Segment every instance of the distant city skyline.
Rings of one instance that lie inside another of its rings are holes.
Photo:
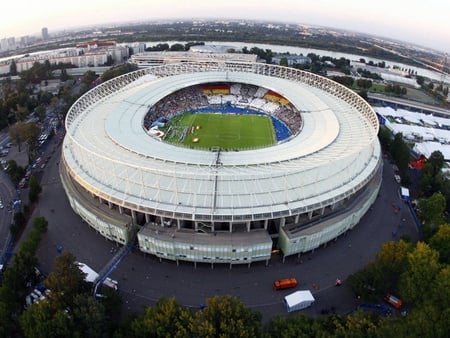
[[[198,18],[264,20],[270,21],[316,25],[353,31],[412,43],[444,52],[450,52],[450,3],[439,0],[420,1],[416,0],[379,0],[375,2],[366,2],[354,0],[335,1],[331,0],[285,0],[276,2],[272,0],[228,0],[223,2],[198,0],[168,0],[158,3],[141,0],[118,1],[104,0],[81,0],[76,3],[50,0],[32,1],[25,0],[20,8],[15,3],[10,1],[3,4],[0,25],[0,39],[30,35],[39,35],[42,28],[47,27],[50,35],[57,31],[84,26],[101,26],[106,24],[135,21],[150,21],[164,19],[194,19]]]

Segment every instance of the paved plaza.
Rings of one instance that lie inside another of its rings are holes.
[[[276,314],[287,315],[282,302],[284,296],[293,290],[274,291],[272,284],[274,280],[294,276],[299,282],[298,289],[310,289],[317,300],[312,307],[302,311],[315,316],[320,315],[322,311],[333,308],[340,313],[345,313],[351,310],[358,304],[346,284],[347,277],[358,270],[375,257],[384,242],[407,235],[413,240],[418,240],[418,234],[408,209],[400,199],[398,193],[399,185],[394,181],[392,168],[386,160],[384,164],[383,181],[379,196],[373,207],[363,218],[359,225],[326,246],[300,256],[287,257],[284,263],[280,254],[274,254],[267,267],[263,262],[254,263],[249,267],[245,265],[225,265],[196,264],[183,262],[178,265],[171,261],[161,261],[155,257],[145,255],[136,250],[127,255],[109,277],[119,281],[119,290],[123,298],[125,309],[131,311],[141,311],[143,305],[151,305],[161,297],[175,297],[183,305],[196,308],[205,303],[205,299],[217,295],[235,295],[247,306],[262,313],[265,320]],[[41,269],[45,273],[50,273],[55,258],[58,254],[58,246],[73,253],[78,260],[87,264],[99,272],[109,261],[120,247],[102,237],[93,230],[77,215],[71,209],[60,182],[58,173],[59,155],[57,151],[50,161],[43,175],[41,184],[43,189],[39,205],[35,210],[34,216],[44,216],[49,222],[48,232],[44,235],[38,253]],[[338,288],[334,286],[336,278],[343,279],[343,285]],[[394,213],[392,204],[400,205],[401,209],[398,213]],[[403,227],[399,226],[404,218]]]

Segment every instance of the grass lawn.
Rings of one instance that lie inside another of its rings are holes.
[[[263,147],[271,145],[275,143],[275,134],[271,119],[267,116],[248,114],[236,115],[238,114],[192,113],[187,113],[176,117],[169,121],[164,130],[167,133],[165,141],[173,144],[181,144],[189,147],[205,149],[216,148],[227,150],[238,150]]]

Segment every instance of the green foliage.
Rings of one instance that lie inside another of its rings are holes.
[[[74,337],[109,337],[110,325],[109,319],[106,315],[106,311],[102,303],[97,301],[88,293],[84,293],[82,294],[77,294],[74,298],[73,302],[69,308],[70,319],[75,332]]]
[[[192,315],[190,311],[182,307],[173,297],[168,300],[160,299],[157,303],[155,307],[147,307],[143,316],[136,318],[131,324],[131,332],[134,337],[187,337],[192,336],[189,330],[189,325],[192,321]]]
[[[403,300],[412,304],[418,304],[422,303],[428,299],[430,295],[430,290],[434,285],[435,279],[439,272],[440,268],[438,257],[438,253],[430,248],[426,243],[419,242],[411,253],[408,254],[406,271],[401,276],[399,286],[400,290],[400,294],[403,298]]]
[[[160,43],[154,46],[148,47],[144,50],[147,51],[164,51],[169,50],[170,47],[169,44],[165,43]]]
[[[17,65],[14,59],[13,58],[10,64],[10,70],[9,72],[11,76],[13,76],[17,75]]]
[[[27,145],[27,149],[29,161],[31,162],[31,159],[35,157],[38,147],[38,138],[40,130],[35,123],[31,122],[18,122],[9,128],[9,134],[12,141],[13,142],[18,145],[19,151],[20,151],[22,143],[25,142]]]
[[[380,126],[378,134],[378,137],[380,141],[381,146],[383,150],[389,150],[391,147],[393,140],[390,130],[384,126]]]
[[[67,81],[70,78],[67,72],[66,68],[61,68],[61,71],[59,79],[63,82]]]
[[[354,80],[352,77],[348,76],[332,76],[331,79],[339,83],[348,87],[352,87],[354,82]]]
[[[27,238],[23,240],[18,250],[15,255],[11,265],[3,274],[2,279],[2,284],[0,287],[0,337],[11,337],[13,333],[18,331],[17,317],[22,313],[28,283],[34,285],[37,281],[34,269],[38,264],[36,253],[40,240],[40,231],[33,230],[28,234]]]
[[[45,218],[41,216],[42,217],[36,217],[33,221],[33,228],[40,232],[41,233],[45,233],[47,232],[48,222]]]
[[[408,165],[411,158],[410,151],[408,146],[403,139],[403,135],[401,133],[397,133],[395,136],[393,141],[391,145],[390,152],[393,158],[399,169],[400,175],[403,179],[409,178],[408,169]]]
[[[63,251],[62,254],[55,259],[53,270],[44,281],[44,285],[52,291],[52,303],[54,303],[57,308],[64,309],[72,304],[75,296],[88,290],[87,284],[84,280],[85,275],[76,263],[75,258],[70,252]]]
[[[439,151],[436,151],[432,152],[428,159],[428,164],[429,162],[432,166],[433,170],[433,174],[435,175],[440,172],[444,164],[445,160],[443,154]]]
[[[8,160],[6,164],[7,170],[5,171],[11,179],[14,184],[17,185],[25,174],[25,169],[20,166],[18,166],[16,162],[13,160]]]
[[[19,211],[14,214],[14,224],[18,226],[19,228],[23,228],[25,224],[26,220],[25,216],[24,215],[21,211]]]
[[[430,198],[426,199],[419,199],[419,216],[422,221],[422,226],[425,237],[428,238],[433,235],[440,225],[445,223],[444,216],[444,212],[446,208],[446,199],[442,194],[438,192],[433,194]]]
[[[31,203],[37,202],[40,192],[41,194],[42,188],[38,181],[33,174],[30,178],[29,181],[29,199]]]
[[[195,313],[193,322],[191,322],[190,329],[195,337],[239,337],[243,338],[250,337],[259,337],[261,334],[260,330],[261,324],[261,314],[246,308],[236,297],[230,296],[215,296],[207,300],[207,307]]]
[[[362,311],[358,311],[346,317],[345,316],[344,320],[339,320],[342,318],[336,317],[334,323],[336,327],[334,331],[334,337],[359,337],[363,338],[370,337],[376,337],[378,328],[378,317],[374,316]]]
[[[450,264],[450,224],[441,224],[438,229],[436,233],[430,238],[429,243],[430,247],[438,252],[439,256],[440,262],[447,264]]]
[[[47,80],[52,78],[52,67],[47,59],[44,63],[35,62],[31,68],[29,70],[23,71],[20,74],[21,78],[25,81],[29,83],[37,84],[41,82],[42,81]]]
[[[362,77],[367,78],[378,80],[382,80],[382,77],[377,73],[373,73],[369,71],[366,69],[358,68],[357,71]]]
[[[74,337],[73,333],[75,328],[69,315],[64,309],[55,309],[49,301],[41,301],[40,303],[31,305],[21,316],[19,319],[20,325],[25,337],[30,338],[52,337],[56,338],[61,337]]]
[[[314,319],[301,313],[295,316],[291,317],[285,317],[278,315],[274,316],[271,320],[265,327],[264,331],[266,337],[271,337],[288,338],[292,337],[301,338],[317,337],[317,327],[314,323]]]
[[[176,43],[172,45],[171,44],[170,51],[183,51],[185,50],[184,45],[179,43]]]
[[[137,70],[138,68],[135,64],[126,63],[121,65],[120,65],[109,69],[102,74],[100,78],[101,82],[105,82],[111,79],[124,74]]]
[[[383,244],[381,250],[377,255],[375,261],[368,264],[365,267],[349,277],[348,283],[355,295],[360,296],[363,300],[376,302],[388,292],[396,292],[398,281],[402,272],[405,271],[408,254],[412,249],[412,244],[401,240],[399,241],[391,241]]]
[[[280,59],[280,64],[279,62],[280,66],[282,66],[287,67],[288,65],[288,61],[286,57],[284,57]]]

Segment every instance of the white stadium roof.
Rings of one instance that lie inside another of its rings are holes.
[[[373,176],[380,161],[380,150],[377,138],[378,124],[375,113],[368,104],[348,89],[322,77],[288,68],[255,63],[211,62],[167,65],[138,71],[112,80],[96,88],[78,100],[70,110],[66,120],[67,137],[64,142],[63,154],[71,176],[86,189],[103,198],[135,210],[176,218],[233,221],[263,219],[313,210],[344,199],[363,187]],[[144,129],[143,120],[150,107],[164,97],[183,87],[212,82],[237,82],[258,85],[279,93],[293,103],[302,114],[303,128],[299,135],[286,142],[274,146],[253,150],[220,153],[221,166],[216,166],[217,152],[189,149],[167,144],[149,136]]]

